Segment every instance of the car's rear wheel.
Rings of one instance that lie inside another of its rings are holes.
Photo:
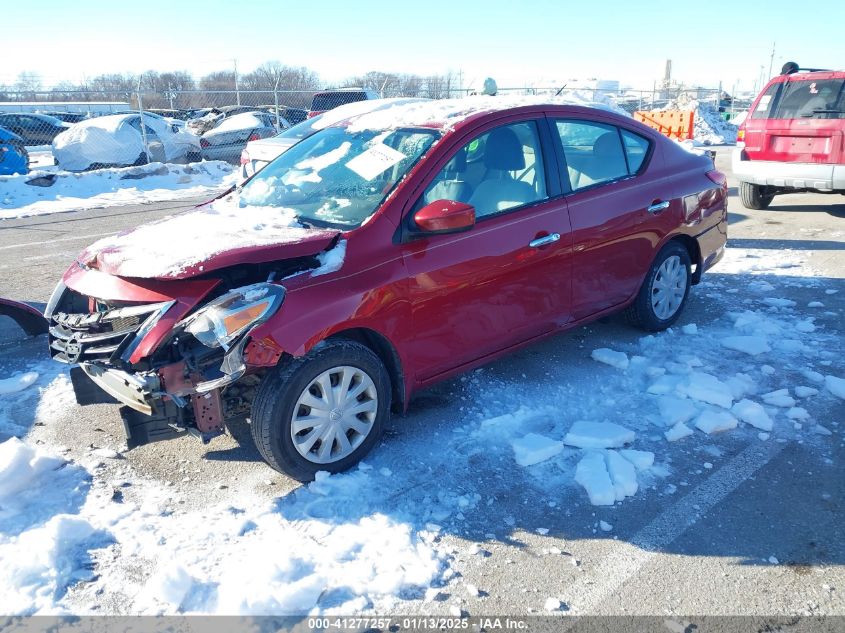
[[[630,322],[643,329],[654,332],[666,329],[678,319],[687,301],[692,278],[690,256],[686,248],[677,241],[668,243],[660,250],[651,267],[634,302],[626,311],[626,315]]]
[[[745,182],[740,182],[740,196],[742,204],[748,209],[757,210],[762,210],[767,208],[771,203],[775,195],[769,192],[767,187]]]
[[[354,341],[338,340],[324,343],[302,357],[288,360],[268,373],[260,387],[253,406],[251,424],[253,438],[260,453],[270,466],[300,481],[311,481],[318,471],[341,472],[359,462],[375,445],[389,416],[391,392],[389,376],[382,362],[369,348]]]

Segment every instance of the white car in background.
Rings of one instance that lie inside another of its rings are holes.
[[[141,115],[137,112],[92,118],[75,124],[54,139],[52,146],[53,154],[60,168],[71,171],[81,171],[106,167],[119,167],[145,164],[149,162],[172,162],[187,163],[201,160],[199,138],[161,117],[144,114],[142,127]]]
[[[275,136],[248,142],[241,154],[241,175],[245,179],[250,177],[295,144],[323,128],[345,119],[398,105],[416,102],[428,101],[428,99],[412,98],[389,98],[360,101],[337,107],[317,115],[287,129]]]

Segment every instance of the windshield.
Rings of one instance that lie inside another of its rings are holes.
[[[295,145],[272,162],[244,185],[239,198],[240,206],[277,207],[292,210],[300,222],[345,228],[357,227],[373,214],[396,184],[416,164],[438,137],[438,133],[432,130],[415,129],[348,131],[343,128],[325,128]]]
[[[300,140],[313,133],[315,124],[322,119],[324,115],[322,114],[301,122],[289,128],[277,135],[277,138],[283,138],[295,140]]]

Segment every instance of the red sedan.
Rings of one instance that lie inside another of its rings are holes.
[[[523,99],[479,98],[402,104],[331,125],[291,148],[240,188],[196,209],[93,244],[68,270],[48,304],[51,352],[57,360],[80,365],[71,371],[79,404],[119,401],[130,447],[188,432],[207,440],[224,431],[227,419],[248,414],[257,448],[271,466],[301,480],[351,467],[374,446],[391,411],[403,411],[416,391],[551,335],[625,308],[633,321],[650,332],[665,329],[679,317],[691,287],[723,255],[727,226],[727,181],[707,157],[694,154],[629,118],[605,109]]]

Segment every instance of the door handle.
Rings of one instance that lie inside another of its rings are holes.
[[[552,233],[543,237],[537,238],[529,242],[529,247],[534,248],[538,248],[555,242],[560,239],[560,234],[556,233]]]
[[[660,202],[656,202],[647,207],[647,212],[654,214],[658,213],[666,209],[670,206],[670,201],[661,201]]]

